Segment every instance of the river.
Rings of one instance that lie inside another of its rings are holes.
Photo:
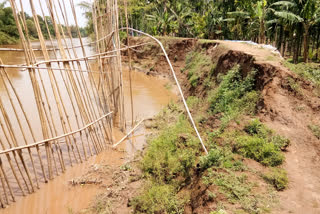
[[[41,187],[36,192],[23,197],[18,197],[16,202],[13,203],[6,208],[0,210],[0,214],[9,213],[67,213],[71,211],[78,211],[87,207],[97,194],[104,190],[94,185],[74,186],[69,185],[69,181],[76,177],[80,176],[90,168],[93,164],[106,163],[119,167],[128,157],[133,155],[136,149],[141,149],[146,140],[144,135],[146,131],[142,126],[134,134],[134,148],[132,148],[132,144],[128,142],[124,142],[121,146],[125,153],[110,149],[90,158],[84,163],[75,165],[74,167],[68,167],[66,172],[58,176],[46,183],[41,183]],[[141,72],[132,71],[133,100],[134,118],[136,120],[143,118],[149,118],[155,115],[166,105],[172,100],[176,100],[176,95],[169,91],[165,86],[169,81],[158,77],[148,76]],[[9,72],[10,77],[18,93],[21,97],[23,103],[35,103],[29,101],[33,99],[31,87],[31,83],[27,72],[20,69],[10,69]],[[127,121],[131,121],[131,112],[129,82],[129,73],[127,67],[123,67],[124,73],[124,92],[126,117]],[[23,64],[25,61],[23,52],[9,52],[1,51],[0,57],[5,64]],[[26,106],[26,111],[28,115],[36,115],[31,119],[33,128],[37,129],[38,119],[37,115],[32,113],[36,107],[31,104]],[[115,140],[120,139],[124,134],[115,129]],[[94,49],[90,47],[85,47],[88,54],[94,53]],[[4,98],[4,88],[0,84],[0,96]],[[33,48],[39,48],[40,44],[37,42],[33,42]],[[44,82],[49,82],[48,77],[44,75]],[[38,60],[43,60],[42,56],[37,53]],[[19,48],[19,45],[11,45],[10,48]],[[80,42],[74,38],[74,45]],[[5,105],[9,100],[4,100]],[[15,124],[15,121],[11,121]]]

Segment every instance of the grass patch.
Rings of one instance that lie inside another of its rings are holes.
[[[318,125],[310,124],[312,125],[308,125],[308,128],[312,131],[313,135],[319,139],[320,139],[320,127]]]
[[[302,95],[301,88],[298,82],[294,79],[290,77],[289,78],[288,76],[287,81],[289,87],[295,94]]]
[[[188,106],[188,107],[192,109],[198,105],[199,105],[200,101],[201,100],[197,97],[195,96],[189,96],[186,101]]]
[[[241,154],[248,158],[254,159],[255,160],[266,166],[278,166],[282,164],[284,160],[284,156],[281,151],[286,149],[291,142],[287,139],[275,134],[272,130],[269,129],[257,119],[255,119],[245,126],[244,130],[248,135],[239,135],[234,138],[236,143],[234,149]]]
[[[320,86],[320,69],[317,63],[305,63],[293,64],[289,62],[285,61],[284,64],[284,65],[297,74],[301,77],[312,82],[313,84],[319,88]]]
[[[263,178],[269,183],[274,186],[275,189],[279,191],[286,189],[288,185],[288,180],[287,173],[284,169],[278,168],[273,168],[270,172],[263,175]]]
[[[197,86],[201,76],[206,73],[210,71],[214,66],[212,66],[211,58],[203,53],[195,51],[191,51],[193,52],[188,53],[186,57],[186,65],[183,71],[188,71],[187,76],[190,83],[192,87],[196,87]]]
[[[238,160],[232,152],[230,148],[226,147],[218,147],[218,146],[209,151],[208,155],[200,157],[199,162],[199,168],[202,172],[203,171],[212,167],[230,169],[234,171],[242,171],[246,168],[245,167],[241,160]]]
[[[271,142],[269,142],[264,139],[257,136],[241,136],[236,138],[236,144],[237,142],[236,148],[237,152],[238,152],[246,157],[253,159],[259,162],[264,165],[269,166],[277,166],[282,164],[284,160],[284,157],[280,150],[276,145]]]
[[[256,110],[256,106],[259,99],[259,93],[254,90],[255,74],[257,73],[254,71],[250,72],[246,77],[241,76],[240,68],[237,66],[232,69],[225,75],[218,78],[222,80],[219,87],[210,92],[209,93],[208,100],[210,104],[210,109],[213,114],[221,113],[224,126],[231,120],[234,119],[243,113],[250,114],[254,114]]]
[[[182,115],[177,123],[173,126],[169,126],[163,130],[160,134],[149,142],[149,146],[145,155],[141,162],[141,166],[143,171],[145,175],[151,177],[158,182],[169,183],[176,181],[175,178],[180,177],[188,179],[190,174],[190,170],[194,165],[196,153],[200,151],[199,143],[196,138],[193,134],[193,130],[186,118]],[[182,179],[181,182],[185,182]]]
[[[289,146],[290,142],[289,140],[281,136],[276,134],[270,129],[269,129],[257,119],[253,119],[242,130],[230,131],[226,132],[220,131],[209,134],[213,140],[219,141],[225,147],[231,147],[231,151],[235,153],[239,154],[245,157],[250,158],[266,166],[277,166],[282,164],[284,160],[284,155],[281,153]]]
[[[257,194],[253,191],[256,184],[249,181],[247,175],[244,174],[238,175],[230,171],[218,172],[219,171],[208,170],[208,174],[205,176],[203,176],[203,183],[208,186],[215,185],[219,187],[219,192],[227,198],[230,203],[235,204],[240,203],[241,209],[249,213],[265,213],[269,211],[268,206],[268,200],[265,195],[261,195]],[[216,213],[221,213],[219,212],[213,212]]]
[[[154,183],[148,183],[145,187],[142,193],[138,197],[134,198],[131,204],[133,207],[135,213],[151,213],[149,214],[158,213],[172,213],[179,214],[184,212],[184,204],[189,199],[185,198],[179,198],[176,194],[176,188],[171,185],[162,184]]]
[[[146,183],[141,194],[134,198],[132,205],[134,207],[135,213],[183,213],[184,209],[184,205],[188,200],[188,198],[179,198],[178,195],[179,190],[188,183],[191,179],[192,170],[195,166],[196,157],[201,150],[199,142],[193,132],[193,130],[185,116],[183,115],[178,116],[180,110],[171,104],[161,115],[166,114],[166,117],[171,117],[173,114],[178,121],[170,126],[166,120],[160,130],[157,136],[155,136],[148,140],[148,148],[140,164]]]

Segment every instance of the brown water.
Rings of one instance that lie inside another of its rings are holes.
[[[144,131],[143,127],[137,130],[130,143],[128,141],[119,146],[128,153],[125,153],[114,150],[107,150],[97,155],[90,158],[87,162],[68,168],[66,172],[45,184],[41,184],[41,188],[34,193],[23,197],[18,197],[16,202],[12,204],[7,208],[0,210],[0,214],[5,213],[67,213],[71,211],[78,211],[88,206],[97,194],[104,190],[95,185],[71,186],[68,181],[80,176],[87,171],[93,164],[106,163],[111,166],[118,167],[130,156],[132,156],[137,149],[141,149],[145,142]],[[145,75],[144,73],[132,71],[133,96],[134,104],[134,120],[151,117],[158,113],[171,100],[176,99],[176,96],[165,88],[167,80]],[[11,69],[10,72],[10,77],[19,94],[23,98],[22,103],[34,99],[30,89],[31,84],[27,72]],[[24,64],[23,52],[0,52],[0,58],[7,64]],[[125,108],[127,121],[131,121],[131,111],[129,85],[128,80],[129,75],[127,68],[124,68],[124,84]],[[38,128],[36,124],[39,119],[36,114],[31,114],[35,107],[31,105],[26,110],[28,115],[36,115],[31,119],[33,128]],[[124,135],[119,131],[115,130],[115,140],[119,139]],[[5,92],[0,84],[0,97]],[[33,43],[35,49],[40,44]],[[89,54],[94,51],[88,47],[88,49]],[[44,76],[46,82],[48,77]],[[10,46],[14,48],[18,46]],[[38,56],[40,60],[42,56]]]

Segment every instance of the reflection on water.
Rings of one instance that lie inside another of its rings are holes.
[[[123,153],[112,150],[106,150],[98,155],[90,158],[86,163],[79,164],[72,168],[68,168],[67,172],[57,177],[46,184],[41,184],[41,188],[34,193],[25,197],[19,197],[16,202],[12,204],[7,208],[0,211],[0,213],[25,213],[26,209],[30,213],[67,213],[68,209],[75,211],[82,209],[87,206],[97,193],[104,191],[93,185],[81,187],[83,186],[70,187],[68,181],[83,174],[91,164],[105,162],[111,165],[120,166],[127,156]],[[171,100],[177,98],[163,86],[167,83],[167,81],[156,77],[148,76],[140,72],[132,71],[133,96],[134,104],[134,120],[139,120],[143,118],[150,118],[159,112]],[[22,103],[28,103],[25,107],[27,115],[32,115],[31,122],[32,127],[36,130],[40,130],[38,114],[33,113],[36,109],[30,80],[27,71],[23,71],[18,69],[8,69],[9,74],[15,88],[22,99]],[[140,127],[135,133],[135,137],[129,142],[119,145],[131,155],[137,149],[141,149],[146,140],[144,136],[145,130]],[[0,51],[0,57],[5,64],[21,64],[25,63],[23,52],[8,52]],[[127,68],[124,68],[124,92],[126,117],[127,121],[131,121],[131,109],[128,77],[129,73]],[[47,73],[43,71],[42,75],[45,85],[50,83]],[[118,140],[124,135],[115,129],[115,139]],[[3,86],[0,84],[0,96],[6,98]],[[86,50],[88,56],[94,52],[92,48],[87,47]],[[38,42],[33,43],[34,48],[41,48]],[[53,103],[53,94],[49,92],[49,99]],[[44,60],[38,51],[37,56],[38,60]],[[61,77],[57,74],[58,84],[62,83]],[[78,58],[82,56],[81,50],[77,49]],[[79,44],[79,40],[74,39],[74,45]],[[62,96],[67,96],[67,92],[62,90]],[[9,100],[3,100],[5,105],[9,105]],[[66,102],[66,108],[71,108],[71,104]],[[17,121],[12,121],[13,125],[17,128]],[[37,139],[41,139],[41,131],[37,135]],[[13,48],[19,48],[19,46],[10,46]],[[54,59],[53,52],[50,56]],[[53,113],[58,116],[58,111]],[[21,141],[22,136],[18,136]],[[85,74],[86,79],[88,74]],[[14,112],[9,112],[9,115]]]

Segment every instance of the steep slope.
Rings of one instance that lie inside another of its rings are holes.
[[[303,78],[284,66],[284,61],[268,50],[246,44],[223,41],[199,41],[191,39],[173,39],[161,38],[166,46],[171,60],[187,96],[199,98],[203,101],[208,99],[212,90],[220,83],[221,76],[225,75],[237,65],[242,77],[248,76],[253,69],[255,71],[254,90],[260,94],[254,114],[243,116],[240,120],[248,121],[252,118],[257,118],[276,133],[289,139],[291,143],[284,153],[285,160],[282,166],[287,172],[289,181],[289,186],[285,190],[277,192],[279,204],[272,209],[272,213],[320,213],[320,166],[319,162],[320,152],[320,139],[319,118],[320,102],[318,94],[318,87],[313,83]],[[135,67],[145,71],[148,67],[147,74],[171,76],[169,69],[157,46],[151,45],[144,48],[138,48],[134,55]],[[193,114],[197,116],[201,113],[205,120],[197,120],[202,131],[214,131],[221,127],[221,120],[217,119],[220,115],[208,114],[209,104],[203,103],[202,107],[193,108]],[[200,213],[204,211],[208,212],[217,206],[211,206],[209,202],[198,204],[199,200],[203,200],[203,195],[195,194],[196,198],[197,205],[191,203],[191,208],[186,208],[184,212]],[[263,172],[268,169],[248,159],[246,163],[249,168]],[[227,129],[239,130],[244,126],[235,119],[229,121]],[[191,184],[188,188],[202,188],[200,182]],[[147,38],[140,38],[133,40],[137,43],[146,42]],[[262,182],[257,178],[253,178],[257,183]]]

